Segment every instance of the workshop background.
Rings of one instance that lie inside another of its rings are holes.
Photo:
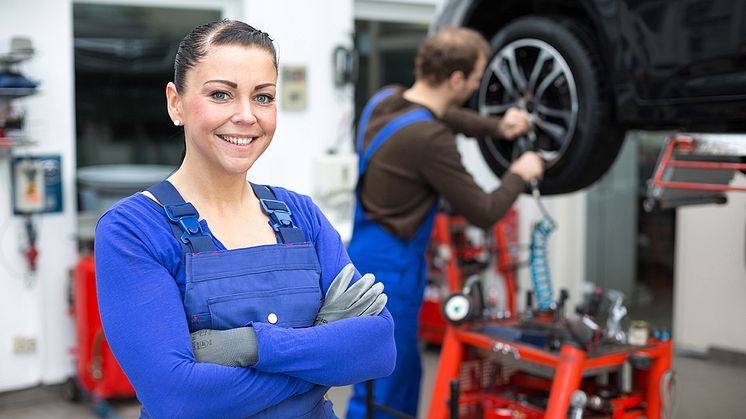
[[[182,140],[166,114],[163,89],[171,77],[176,43],[196,24],[222,17],[236,17],[268,32],[277,41],[280,64],[278,128],[271,147],[249,174],[255,182],[279,185],[313,196],[345,238],[351,234],[352,191],[357,167],[351,143],[355,116],[371,93],[388,82],[412,82],[412,57],[441,3],[437,0],[273,0],[87,0],[4,0],[0,5],[0,55],[11,48],[11,38],[24,37],[31,41],[35,55],[13,66],[39,85],[35,94],[12,100],[13,107],[22,113],[23,134],[30,142],[13,145],[0,143],[0,291],[0,393],[62,383],[74,374],[75,327],[70,311],[70,271],[87,247],[97,215],[121,189],[132,188],[133,176],[145,183],[140,189],[160,179],[156,176],[179,162]],[[568,288],[572,308],[581,294],[594,286],[623,290],[632,318],[642,318],[671,331],[676,353],[705,357],[726,353],[733,361],[746,358],[746,261],[746,194],[728,193],[726,205],[695,206],[647,214],[642,212],[643,190],[667,133],[631,132],[613,169],[599,182],[580,192],[545,198],[546,206],[560,226],[548,244],[555,289]],[[29,155],[58,169],[60,207],[29,217],[14,213],[14,159]],[[484,162],[473,139],[458,139],[465,164],[486,189],[499,182]],[[528,243],[529,224],[540,216],[534,202],[525,196],[518,203],[520,243]],[[32,270],[27,253],[30,229],[35,233],[38,257]],[[531,288],[527,269],[518,272],[521,289]],[[734,185],[746,186],[746,177],[739,173]],[[121,165],[118,173],[101,165]],[[149,165],[139,172],[130,165]]]

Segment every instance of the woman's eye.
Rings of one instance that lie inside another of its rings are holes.
[[[256,101],[261,104],[267,104],[271,103],[274,99],[271,95],[263,94],[261,94],[256,97]]]
[[[228,99],[229,97],[228,93],[221,91],[216,91],[211,93],[211,97],[216,100],[223,101]]]

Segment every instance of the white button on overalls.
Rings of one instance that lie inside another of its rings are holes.
[[[267,321],[271,324],[276,324],[278,320],[278,318],[276,314],[274,313],[269,313],[267,317]]]

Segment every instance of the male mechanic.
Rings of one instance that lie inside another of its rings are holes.
[[[357,145],[360,160],[354,228],[349,248],[350,257],[360,272],[371,272],[384,284],[388,297],[387,307],[394,317],[397,358],[394,374],[375,381],[373,394],[376,402],[413,416],[417,414],[421,369],[417,340],[418,319],[426,278],[425,250],[429,241],[439,197],[444,197],[454,212],[465,216],[470,223],[483,228],[489,228],[504,215],[531,179],[542,177],[544,164],[535,152],[526,152],[512,164],[502,178],[500,187],[489,193],[482,190],[463,166],[455,141],[455,133],[462,133],[468,136],[512,139],[528,131],[530,126],[529,114],[513,107],[502,118],[482,116],[475,112],[461,107],[479,86],[490,46],[478,32],[464,28],[447,27],[426,38],[420,46],[416,58],[416,82],[409,88],[393,86],[382,89],[368,103],[362,114],[358,128]],[[365,418],[365,383],[356,384],[348,409],[348,418]]]

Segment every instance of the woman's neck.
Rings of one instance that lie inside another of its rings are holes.
[[[187,164],[183,164],[168,180],[178,189],[185,201],[191,202],[203,211],[223,213],[229,213],[241,209],[255,197],[246,177],[246,173],[235,174],[217,173],[213,170],[200,170]]]

